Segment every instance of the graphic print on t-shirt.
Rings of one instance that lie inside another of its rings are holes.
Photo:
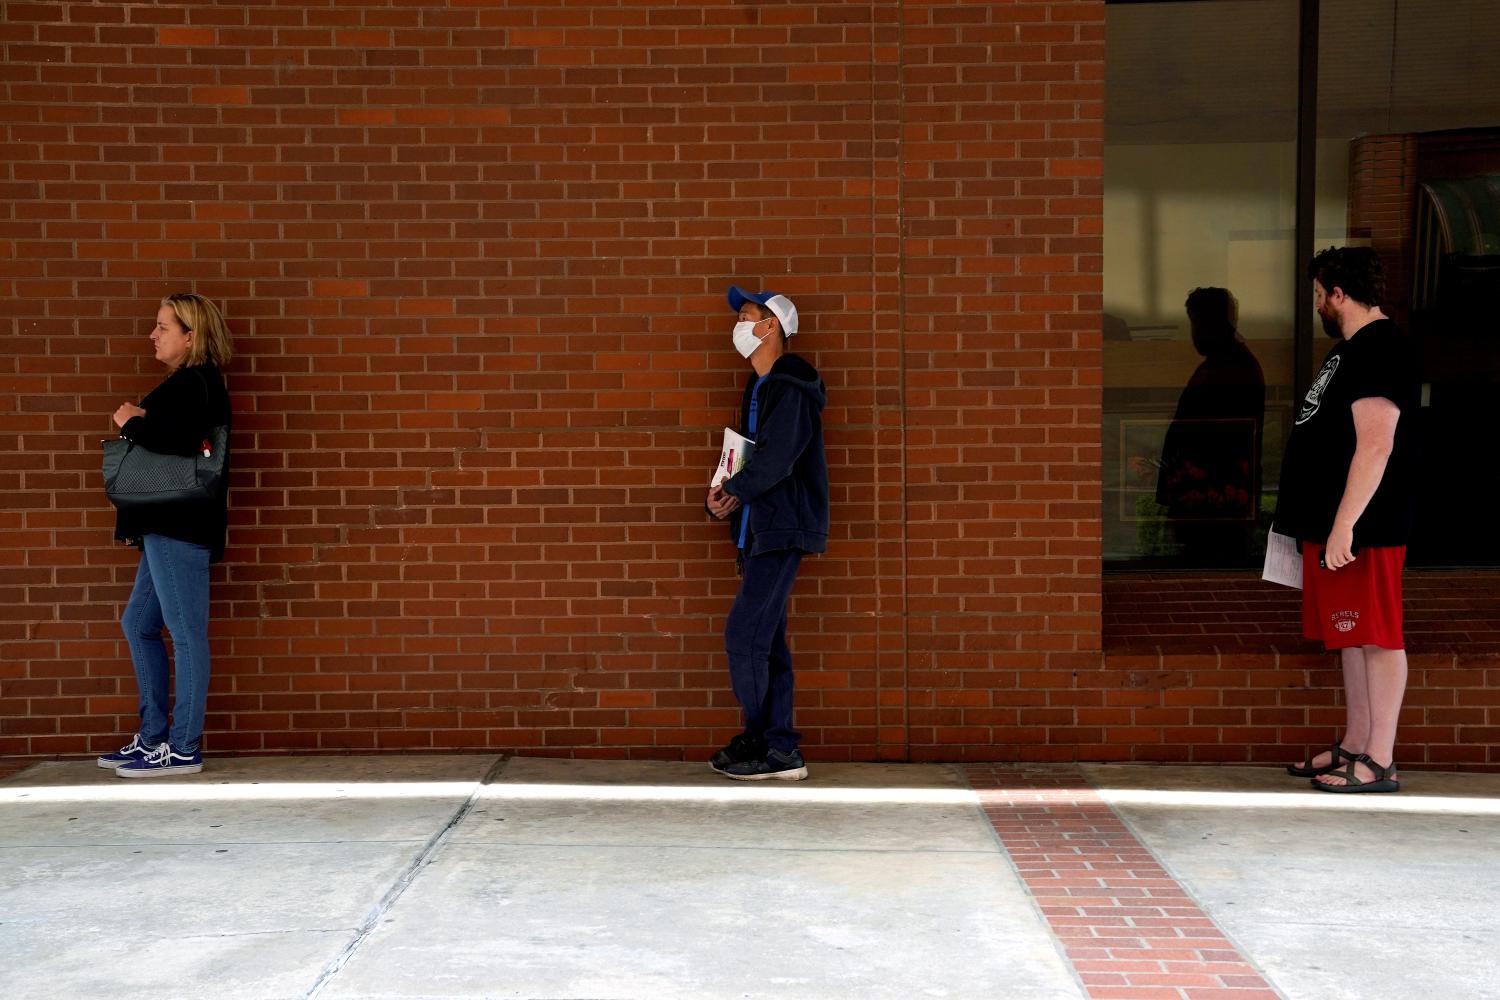
[[[1312,384],[1305,397],[1303,405],[1296,420],[1296,425],[1301,425],[1314,416],[1319,410],[1322,398],[1339,365],[1340,355],[1334,354],[1329,356],[1318,376]]]

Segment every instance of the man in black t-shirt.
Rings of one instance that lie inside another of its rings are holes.
[[[1408,339],[1380,308],[1384,282],[1380,260],[1372,249],[1347,247],[1324,250],[1310,263],[1315,305],[1326,333],[1337,341],[1294,416],[1294,427],[1284,455],[1275,531],[1298,539],[1303,555],[1303,634],[1341,652],[1348,720],[1343,738],[1326,751],[1288,768],[1290,774],[1312,778],[1317,789],[1334,792],[1383,792],[1399,790],[1393,758],[1397,720],[1408,675],[1401,626],[1401,573],[1413,517],[1420,379],[1416,357]]]

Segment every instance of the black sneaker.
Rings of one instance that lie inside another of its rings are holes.
[[[129,744],[117,751],[99,756],[96,760],[97,765],[102,768],[114,770],[123,765],[143,760],[154,748],[140,741],[140,737],[137,733]]]
[[[722,773],[735,780],[764,780],[768,779],[789,780],[804,780],[809,774],[800,750],[781,751],[772,749],[768,751],[763,759],[732,764],[723,769]]]
[[[768,748],[764,740],[741,733],[732,738],[728,744],[713,755],[709,761],[711,769],[720,773],[725,773],[727,768],[732,765],[763,759]]]

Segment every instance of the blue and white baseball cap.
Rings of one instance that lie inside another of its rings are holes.
[[[795,306],[790,299],[777,293],[768,291],[757,293],[746,292],[737,286],[729,287],[727,298],[731,309],[737,313],[746,301],[752,302],[767,308],[777,317],[787,338],[793,335],[798,331],[798,314]]]

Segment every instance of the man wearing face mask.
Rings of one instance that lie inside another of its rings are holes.
[[[732,687],[743,713],[744,731],[711,758],[711,768],[735,780],[802,780],[808,773],[799,747],[800,735],[793,726],[793,670],[786,634],[788,600],[804,554],[825,552],[829,527],[829,494],[821,415],[826,402],[826,388],[812,364],[787,350],[787,340],[798,331],[798,311],[789,299],[773,292],[750,293],[733,286],[728,291],[729,307],[739,314],[732,341],[754,370],[743,393],[739,431],[756,443],[747,465],[708,493],[707,508],[715,518],[728,519],[741,564],[742,582],[726,623],[725,638]]]
[[[1337,341],[1294,415],[1295,424],[1283,458],[1275,531],[1298,539],[1303,557],[1303,634],[1340,653],[1345,686],[1346,728],[1329,749],[1287,769],[1294,776],[1311,778],[1315,789],[1344,793],[1399,791],[1393,759],[1397,720],[1408,674],[1402,627],[1401,575],[1414,512],[1420,379],[1416,354],[1407,338],[1379,307],[1385,286],[1380,260],[1372,249],[1347,247],[1324,250],[1310,263],[1315,305],[1326,333]]]

